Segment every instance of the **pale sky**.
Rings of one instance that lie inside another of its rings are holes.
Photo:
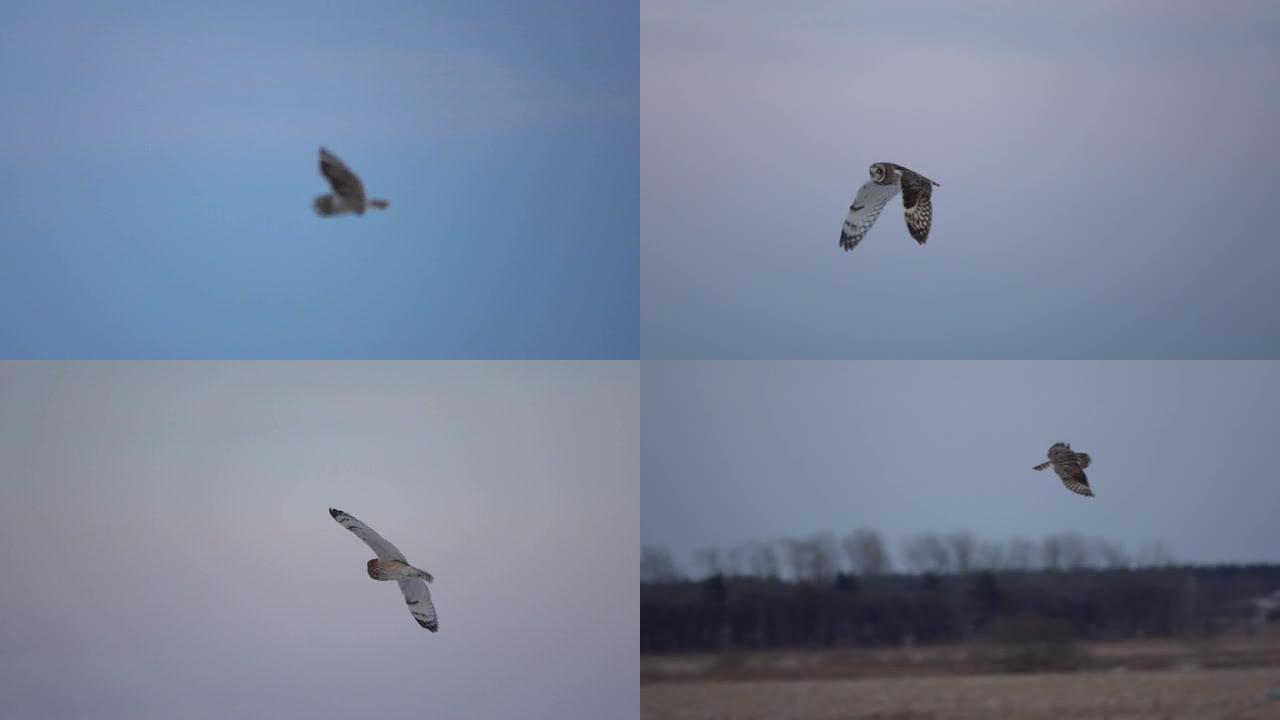
[[[316,718],[320,717],[581,718],[624,717],[638,708],[638,366],[634,363],[492,363],[14,364],[0,364],[0,457],[4,458],[4,498],[0,511],[0,718]],[[352,513],[396,544],[412,562],[431,572],[441,630],[433,635],[414,623],[395,584],[370,580],[364,567],[373,552],[328,515],[330,506]]]
[[[1280,304],[1280,253],[1272,220],[1273,190],[1280,185],[1280,5],[1273,2],[924,2],[647,0],[641,4],[641,207],[642,345],[645,358],[854,359],[951,358],[1067,359],[1280,358],[1280,332],[1271,309]],[[906,231],[900,200],[888,207],[862,244],[849,254],[837,242],[848,206],[876,160],[900,163],[942,183],[934,192],[934,226],[927,245],[919,248]]]
[[[646,362],[644,369],[642,531],[644,544],[668,547],[686,562],[695,549],[867,528],[880,530],[896,554],[903,539],[920,532],[968,530],[984,540],[1039,539],[1065,531],[1119,542],[1132,552],[1161,541],[1177,560],[1196,562],[1280,562],[1280,485],[1274,477],[1275,418],[1280,414],[1280,364],[1272,362],[870,362]],[[1031,470],[1059,440],[1093,456],[1088,475],[1097,497],[1085,498],[1067,491],[1052,472]]]

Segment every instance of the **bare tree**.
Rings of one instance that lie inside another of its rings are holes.
[[[734,577],[749,574],[748,568],[750,567],[749,561],[752,548],[751,544],[740,544],[732,547],[724,558],[723,570],[727,576]]]
[[[1030,541],[1019,538],[1013,538],[1007,541],[1005,556],[1005,567],[1009,569],[1025,571],[1036,569],[1035,554],[1035,546]]]
[[[1127,553],[1119,544],[1103,539],[1095,539],[1093,553],[1099,560],[1102,567],[1110,569],[1123,569],[1128,568],[1130,563]]]
[[[950,556],[945,545],[935,532],[925,532],[907,540],[904,546],[904,556],[908,566],[914,571],[920,573],[945,573],[949,571],[952,565]]]
[[[751,575],[761,578],[776,578],[780,576],[780,565],[777,553],[772,544],[753,544],[750,558]]]
[[[839,569],[839,556],[837,543],[833,535],[829,532],[816,535],[809,540],[811,546],[814,580],[829,581],[835,578]]]
[[[798,581],[808,579],[812,575],[807,541],[791,538],[786,538],[781,543],[792,578]]]
[[[1041,563],[1043,568],[1047,570],[1054,571],[1063,569],[1064,565],[1063,560],[1064,552],[1060,536],[1056,535],[1045,537],[1041,544]]]
[[[1158,542],[1153,542],[1144,547],[1139,553],[1138,560],[1136,564],[1140,566],[1156,568],[1166,567],[1173,564],[1174,560],[1172,556],[1162,543]]]
[[[841,541],[851,572],[865,576],[888,574],[892,570],[889,556],[878,532],[867,529],[859,529],[853,531]]]
[[[838,570],[837,563],[836,545],[833,536],[826,534],[806,539],[786,539],[783,544],[793,578],[799,581],[813,582],[831,580]]]
[[[672,556],[665,548],[643,547],[641,555],[641,583],[673,582],[680,579],[680,574]]]
[[[980,541],[975,550],[973,564],[975,569],[996,571],[1005,569],[1007,561],[1005,555],[1005,549],[998,543],[987,541]]]
[[[720,548],[713,546],[701,549],[695,552],[694,557],[695,566],[698,567],[704,578],[723,574],[723,568]]]
[[[1062,559],[1063,567],[1067,569],[1081,569],[1093,566],[1092,545],[1077,533],[1068,532],[1059,534],[1062,551]]]
[[[950,549],[950,557],[956,572],[961,573],[969,573],[973,568],[974,557],[976,542],[972,534],[967,531],[956,531],[947,536],[947,544]]]

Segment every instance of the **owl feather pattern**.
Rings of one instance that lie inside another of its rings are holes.
[[[1066,488],[1080,495],[1093,497],[1094,495],[1084,471],[1090,464],[1091,458],[1088,454],[1073,451],[1069,444],[1059,442],[1052,445],[1048,451],[1048,461],[1032,467],[1038,471],[1052,467]]]
[[[850,208],[842,228],[840,246],[847,251],[854,249],[871,229],[887,203],[898,193],[902,192],[905,220],[910,234],[921,246],[927,241],[932,221],[931,189],[939,184],[905,167],[891,163],[880,162],[870,165],[870,180],[860,188]]]

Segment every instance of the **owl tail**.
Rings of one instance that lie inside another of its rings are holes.
[[[389,206],[389,202],[385,200],[379,199],[373,199],[366,202],[367,206],[372,208],[379,209],[385,209]]]
[[[1046,469],[1052,465],[1051,460],[1046,462],[1042,463],[1033,467],[1033,470],[1041,471]]]

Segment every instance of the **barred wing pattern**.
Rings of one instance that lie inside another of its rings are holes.
[[[846,251],[851,251],[859,244],[874,224],[887,203],[901,190],[897,184],[880,184],[869,180],[859,190],[850,207],[842,228],[840,246]]]
[[[392,560],[408,564],[405,556],[391,543],[356,518],[342,511],[330,508],[330,515],[345,528],[349,530],[362,540],[372,549],[379,560]]]
[[[1051,465],[1066,489],[1081,495],[1091,497],[1095,496],[1089,485],[1084,469],[1088,467],[1092,458],[1086,453],[1079,453],[1072,451],[1069,445],[1064,443],[1055,443],[1048,451],[1049,461],[1035,466],[1034,470],[1044,470]]]
[[[434,633],[438,631],[438,623],[435,609],[430,597],[430,592],[426,583],[418,578],[413,580],[399,580],[398,584],[411,614],[420,626]]]
[[[931,227],[932,213],[931,197],[933,182],[912,171],[903,169],[901,181],[905,219],[910,235],[921,245],[925,244]]]

